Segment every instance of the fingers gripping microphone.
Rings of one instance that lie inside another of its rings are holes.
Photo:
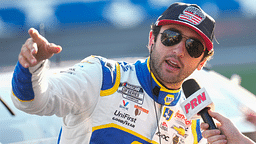
[[[198,84],[194,79],[190,79],[186,81],[185,81],[182,86],[184,94],[187,99],[181,104],[185,113],[186,117],[187,115],[190,119],[193,115],[200,114],[204,122],[209,124],[209,129],[217,129],[213,120],[211,116],[209,115],[207,106],[212,103],[209,96],[203,87],[201,90],[201,88]]]

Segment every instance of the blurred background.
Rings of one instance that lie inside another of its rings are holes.
[[[90,55],[100,55],[109,58],[119,57],[148,56],[148,51],[146,47],[148,40],[148,33],[151,25],[170,4],[178,1],[172,0],[145,0],[141,1],[135,0],[64,0],[60,1],[54,0],[0,0],[0,71],[5,71],[7,66],[12,66],[16,64],[19,52],[22,45],[29,36],[27,32],[30,27],[34,27],[51,42],[61,45],[64,49],[59,55],[55,55],[51,60],[58,63],[62,61],[73,60],[80,60]],[[229,78],[235,73],[242,77],[241,85],[256,95],[256,47],[256,29],[255,25],[256,21],[256,0],[181,0],[178,2],[196,3],[201,7],[217,21],[215,33],[218,43],[214,42],[215,51],[215,55],[207,66]]]
[[[170,0],[145,0],[141,1],[135,0],[65,0],[59,1],[55,0],[2,0],[0,3],[0,70],[4,70],[7,66],[11,66],[16,64],[19,52],[22,45],[29,36],[27,32],[30,27],[34,27],[51,42],[61,45],[64,49],[60,54],[53,57],[51,62],[57,62],[71,60],[80,60],[90,55],[100,55],[109,58],[119,57],[148,56],[148,51],[146,47],[148,40],[148,33],[151,25],[170,4],[178,1]],[[256,64],[256,38],[256,29],[255,25],[256,21],[256,0],[181,0],[179,2],[196,3],[216,20],[216,29],[215,33],[218,43],[214,42],[215,51],[215,55],[207,66],[229,78],[235,73],[241,76],[242,80],[241,85],[256,95]]]
[[[196,3],[207,13],[213,17],[216,21],[216,27],[215,31],[216,39],[214,43],[215,54],[212,60],[209,61],[207,67],[229,78],[234,74],[238,74],[241,78],[241,86],[245,88],[256,95],[256,29],[255,25],[256,21],[256,0],[182,0],[178,1],[172,0],[63,0],[59,1],[55,0],[0,0],[0,73],[12,72],[17,61],[19,52],[21,47],[29,36],[27,32],[30,27],[36,28],[48,41],[62,46],[63,50],[60,54],[55,55],[50,59],[53,65],[58,66],[63,66],[63,62],[81,60],[86,57],[92,55],[99,55],[108,58],[147,57],[148,53],[146,46],[148,42],[148,35],[150,27],[167,7],[174,2]]]

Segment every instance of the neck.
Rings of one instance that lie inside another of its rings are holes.
[[[174,83],[168,83],[164,82],[157,77],[152,69],[150,70],[152,70],[151,74],[155,81],[159,82],[161,85],[167,89],[172,90],[179,90],[181,88],[182,82]]]

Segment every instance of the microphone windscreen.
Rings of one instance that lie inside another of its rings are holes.
[[[200,89],[202,88],[198,85],[198,83],[193,79],[188,79],[190,80],[186,80],[182,85],[182,88],[186,98],[187,98],[194,93]]]

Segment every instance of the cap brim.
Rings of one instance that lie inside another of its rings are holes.
[[[208,51],[211,51],[213,47],[213,43],[211,41],[201,30],[194,26],[188,23],[180,21],[174,20],[160,20],[157,25],[159,26],[161,25],[176,24],[183,25],[188,27],[198,33],[203,39],[205,43],[206,47]]]

